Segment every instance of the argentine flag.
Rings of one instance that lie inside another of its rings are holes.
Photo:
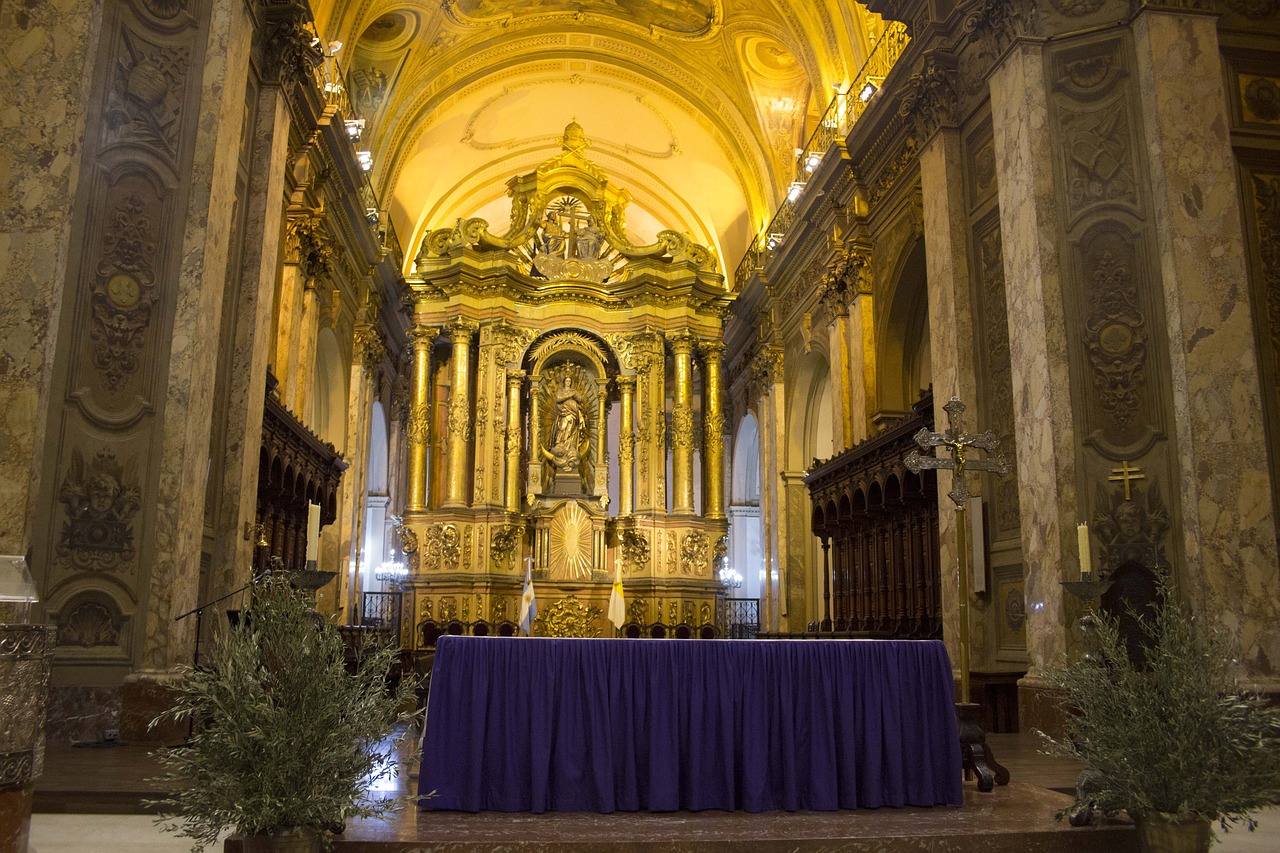
[[[532,626],[537,614],[537,604],[531,574],[533,558],[529,556],[526,560],[526,574],[519,614],[519,625],[526,635],[532,635]]]

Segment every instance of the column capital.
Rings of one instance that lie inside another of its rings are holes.
[[[439,326],[429,326],[421,324],[415,324],[408,333],[408,339],[414,349],[429,349],[440,335],[441,329]]]
[[[446,322],[444,326],[456,344],[463,338],[469,344],[472,337],[479,328],[478,322],[464,317],[455,317]]]
[[[723,356],[726,346],[722,340],[704,340],[699,342],[699,351],[705,360],[714,360],[719,361]]]
[[[615,376],[615,381],[620,391],[634,391],[636,386],[637,378],[635,375],[621,375]]]
[[[513,386],[518,386],[522,384],[527,375],[527,373],[523,370],[518,369],[514,370],[508,370],[506,381],[509,388]]]
[[[671,346],[673,351],[676,355],[691,355],[698,344],[698,339],[689,329],[681,329],[673,332],[666,337]]]

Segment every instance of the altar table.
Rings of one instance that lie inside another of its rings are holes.
[[[473,811],[747,810],[827,810],[891,806],[961,805],[961,767],[951,667],[944,645],[939,641],[803,640],[597,640],[444,636],[438,640],[428,701],[419,784],[422,808]]]

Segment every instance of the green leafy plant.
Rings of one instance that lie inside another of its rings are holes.
[[[343,638],[311,608],[305,596],[281,576],[271,576],[254,584],[252,606],[244,620],[220,633],[204,668],[187,669],[175,690],[177,703],[152,724],[167,720],[190,721],[193,731],[187,744],[156,753],[167,774],[159,779],[174,793],[158,804],[173,812],[160,818],[166,829],[196,840],[193,852],[215,843],[227,827],[247,836],[305,829],[319,831],[326,849],[332,841],[323,831],[340,827],[348,818],[382,816],[398,807],[398,800],[373,798],[368,793],[373,782],[396,772],[394,731],[416,718],[413,680],[405,677],[394,690],[386,683],[398,651],[386,645],[362,647],[354,675],[346,670]]]
[[[1224,832],[1233,823],[1256,827],[1247,813],[1280,800],[1280,709],[1241,687],[1231,639],[1223,627],[1208,625],[1175,600],[1173,591],[1165,586],[1156,605],[1144,615],[1130,609],[1141,641],[1129,650],[1116,619],[1098,617],[1092,650],[1046,673],[1047,682],[1061,690],[1067,723],[1065,738],[1054,739],[1041,732],[1050,753],[1083,759],[1088,765],[1086,790],[1077,792],[1077,802],[1057,817],[1092,810],[1103,815],[1126,811],[1136,819],[1149,815],[1172,815],[1176,821],[1219,821]]]

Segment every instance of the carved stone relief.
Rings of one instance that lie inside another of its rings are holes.
[[[121,638],[120,621],[118,616],[108,604],[95,598],[83,600],[67,612],[64,617],[59,619],[57,637],[59,646],[76,646],[86,648],[119,646]]]
[[[184,45],[165,45],[151,42],[143,34],[122,27],[104,123],[104,144],[123,143],[143,145],[156,151],[173,164],[178,152],[183,94],[189,71],[190,49]]]
[[[1158,481],[1149,473],[1146,489],[1134,485],[1130,491],[1130,499],[1126,499],[1124,487],[1117,486],[1109,492],[1104,486],[1098,485],[1096,509],[1092,521],[1092,527],[1101,544],[1100,550],[1101,560],[1100,575],[1104,579],[1125,563],[1135,563],[1153,569],[1166,565],[1165,538],[1170,526],[1170,516],[1161,498]]]
[[[1257,226],[1257,240],[1262,263],[1261,274],[1265,304],[1267,337],[1270,343],[1270,354],[1276,375],[1280,375],[1280,174],[1255,173],[1252,177],[1252,185]]]
[[[57,544],[57,555],[77,569],[91,571],[117,571],[131,565],[137,553],[132,522],[140,506],[141,493],[135,482],[137,465],[132,461],[122,466],[111,451],[99,451],[87,465],[79,447],[71,450],[71,465],[57,494],[66,515]]]
[[[1254,77],[1250,75],[1239,75],[1242,102],[1245,108],[1243,117],[1247,121],[1257,121],[1267,123],[1280,123],[1280,79],[1264,77]]]
[[[1146,318],[1141,308],[1134,270],[1134,249],[1120,234],[1108,231],[1095,237],[1084,254],[1084,288],[1087,308],[1084,323],[1085,353],[1098,406],[1105,421],[1103,431],[1114,445],[1124,445],[1132,442],[1140,425],[1137,415],[1143,406],[1147,377],[1149,334]]]
[[[109,209],[102,239],[102,251],[96,267],[92,293],[92,322],[90,333],[93,366],[109,389],[116,390],[137,371],[145,345],[154,307],[159,297],[155,287],[157,242],[160,236],[154,224],[154,217],[159,214],[158,201],[143,181],[137,180],[117,188],[124,195],[107,204]]]
[[[980,352],[983,367],[986,408],[985,416],[1001,443],[1001,450],[1011,458],[1016,456],[1016,438],[1012,389],[1012,370],[1006,305],[1005,282],[1000,228],[998,223],[978,239],[978,253],[981,311],[979,320],[982,337]],[[1020,535],[1019,491],[1016,470],[1012,475],[994,478],[992,516],[995,538]]]

